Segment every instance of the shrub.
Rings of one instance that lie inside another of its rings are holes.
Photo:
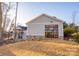
[[[79,43],[79,33],[75,33],[71,35],[73,36],[75,42]]]
[[[72,28],[68,27],[64,29],[64,36],[71,36],[71,34],[72,34],[76,31]]]

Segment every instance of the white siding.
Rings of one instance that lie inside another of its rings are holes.
[[[29,24],[28,27],[27,31],[28,29],[27,34],[27,35],[34,36],[34,35],[37,36],[44,36],[44,32],[45,30],[43,25],[41,24]]]
[[[63,24],[60,23],[59,26],[59,38],[62,38],[63,40],[63,35],[64,37],[63,32]]]
[[[39,24],[51,24],[51,21],[53,21],[53,23],[58,23],[56,24],[60,23],[60,22],[53,20],[56,18],[52,19],[45,16],[40,16],[42,17],[39,17],[35,19],[29,23],[27,24],[33,24],[31,23],[36,24],[36,23]]]

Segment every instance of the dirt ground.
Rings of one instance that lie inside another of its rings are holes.
[[[18,42],[6,45],[1,46],[0,49],[0,55],[3,56],[79,56],[79,44],[78,44],[74,42],[61,40],[53,39],[55,40],[40,40],[42,41],[35,40],[31,41],[33,40],[27,41]]]

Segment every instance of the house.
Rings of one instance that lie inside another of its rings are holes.
[[[26,39],[26,33],[27,27],[23,26],[17,26],[16,29],[16,39]]]
[[[26,39],[26,35],[27,27],[26,26],[18,25],[16,27],[16,39]],[[10,31],[12,36],[13,38],[15,34],[15,28],[13,24],[12,27]]]
[[[26,23],[28,27],[27,28],[27,37],[36,37],[49,38],[59,38],[63,39],[63,35],[64,37],[63,32],[63,21],[59,19],[54,16],[50,16],[46,14],[42,14],[38,16],[30,21]]]

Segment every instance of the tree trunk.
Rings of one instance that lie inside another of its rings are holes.
[[[2,35],[3,37],[2,32],[2,19],[3,21],[2,12],[2,4],[1,6],[2,3],[0,1],[0,45],[2,45],[3,41]]]
[[[2,13],[1,2],[0,3],[0,38],[1,38],[2,26]]]

